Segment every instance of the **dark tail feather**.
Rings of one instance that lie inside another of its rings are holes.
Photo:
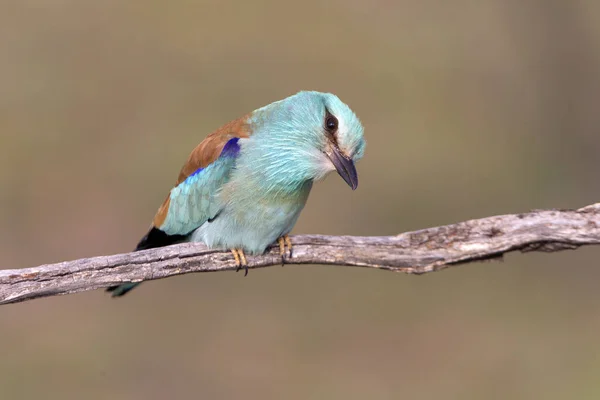
[[[106,290],[107,292],[111,292],[111,297],[119,297],[124,295],[134,288],[140,284],[141,283],[127,283],[121,285],[108,287]]]
[[[152,227],[144,237],[139,242],[134,251],[138,251],[148,249],[167,246],[180,241],[186,236],[184,235],[169,235],[159,229]],[[111,297],[119,297],[124,295],[140,284],[141,283],[125,283],[120,285],[108,287],[106,291],[111,293]]]

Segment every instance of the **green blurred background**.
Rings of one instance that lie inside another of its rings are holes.
[[[145,231],[191,149],[211,131],[246,112],[305,89],[335,92],[354,109],[364,123],[368,144],[366,156],[359,164],[360,188],[353,193],[336,174],[315,187],[295,233],[385,235],[491,215],[554,207],[574,208],[600,201],[600,110],[600,3],[592,0],[362,1],[135,2],[66,0],[42,1],[4,0],[0,10],[0,268],[16,268],[131,250]],[[596,399],[600,397],[600,295],[597,288],[600,248],[584,248],[572,253],[509,255],[503,263],[473,264],[419,277],[355,268],[309,266],[253,270],[246,279],[235,273],[198,274],[147,283],[124,299],[114,300],[101,291],[38,300],[0,308],[0,399],[442,399]]]

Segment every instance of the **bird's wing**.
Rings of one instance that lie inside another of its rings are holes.
[[[159,229],[168,235],[186,235],[217,215],[223,206],[216,195],[221,187],[228,181],[240,149],[239,140],[250,136],[251,131],[248,122],[248,116],[244,116],[225,125],[210,135],[193,150],[180,172],[175,186],[159,209],[153,220],[153,226]]]

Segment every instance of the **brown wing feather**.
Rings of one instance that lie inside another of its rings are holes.
[[[177,186],[193,173],[200,168],[205,168],[217,159],[228,140],[234,137],[247,138],[251,135],[251,131],[248,121],[250,114],[245,115],[224,125],[209,135],[192,151],[180,172],[175,186]],[[156,227],[160,227],[164,222],[168,212],[170,202],[170,198],[168,195],[154,217],[153,224]]]
[[[192,151],[187,161],[182,168],[179,174],[176,184],[183,182],[187,177],[200,168],[204,168],[209,165],[217,159],[228,140],[234,137],[245,138],[250,137],[250,128],[248,122],[249,114],[226,124],[209,135]]]

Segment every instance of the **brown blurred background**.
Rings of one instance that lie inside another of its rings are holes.
[[[306,88],[336,93],[356,111],[366,127],[367,155],[359,165],[360,188],[354,193],[335,175],[315,187],[295,233],[383,235],[497,214],[552,207],[574,208],[600,201],[600,112],[600,3],[592,0],[360,1],[135,2],[65,0],[45,1],[7,0],[0,7],[0,268],[16,268],[131,250],[143,234],[191,149],[212,130],[242,114]],[[0,307],[0,399],[472,399],[599,399],[600,248],[584,248],[571,253],[510,255],[503,263],[474,264],[420,277],[353,268],[306,266],[252,271],[247,278],[232,273],[198,274],[147,283],[124,299],[114,300],[99,291]]]

